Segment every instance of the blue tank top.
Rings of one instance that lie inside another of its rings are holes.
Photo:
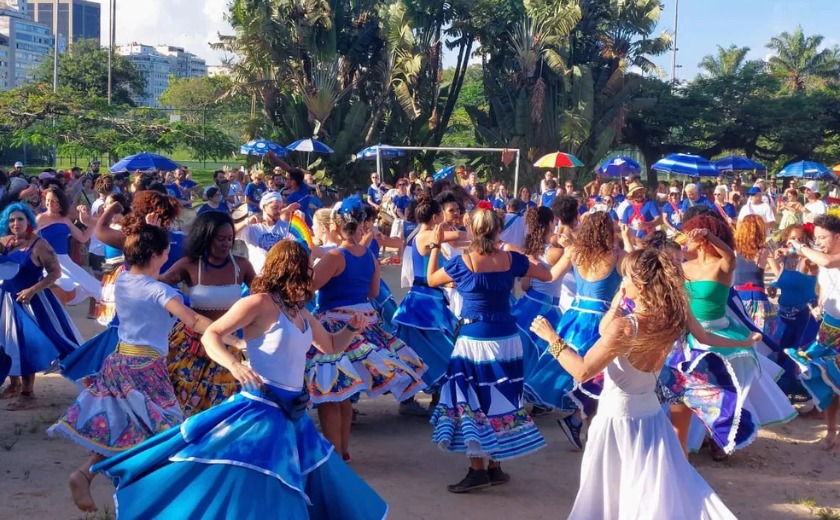
[[[168,231],[170,242],[170,250],[168,258],[166,262],[161,269],[161,273],[165,273],[167,271],[179,260],[184,256],[184,244],[186,240],[186,235],[179,232]]]
[[[19,267],[16,273],[10,278],[4,280],[0,288],[4,292],[11,293],[13,299],[15,299],[20,291],[28,288],[32,286],[42,279],[44,271],[42,267],[35,265],[31,257],[31,250],[40,238],[38,238],[27,250],[15,250],[8,254],[0,255],[0,262],[7,262],[17,264]]]
[[[622,278],[615,267],[606,277],[596,281],[588,281],[581,276],[575,265],[573,269],[576,285],[576,295],[581,297],[609,302],[613,299],[620,285]]]
[[[123,255],[123,251],[117,248],[104,244],[104,252],[105,252],[104,256],[106,260],[107,260],[119,257]]]
[[[733,283],[734,287],[751,284],[757,287],[765,288],[764,275],[764,271],[759,268],[757,263],[742,256],[736,253],[736,267],[734,272]]]
[[[414,231],[418,226],[418,222],[413,222],[405,221],[403,229],[403,234],[405,239],[407,239]]]
[[[781,307],[801,307],[806,305],[812,301],[816,300],[816,291],[817,277],[804,274],[796,270],[786,269],[781,274],[779,278],[773,285],[779,288],[781,292],[778,302]]]
[[[380,249],[380,245],[376,239],[372,239],[372,240],[368,248],[371,252],[373,254],[374,258],[379,258]]]
[[[422,255],[416,247],[412,247],[412,262],[414,273],[414,283],[416,284],[423,285],[427,283],[427,277],[426,277],[430,256],[431,255]],[[440,251],[438,253],[438,266],[441,267],[445,264],[445,259]]]
[[[318,311],[323,312],[342,307],[367,303],[371,284],[375,270],[375,259],[369,251],[357,258],[344,248],[337,248],[343,255],[345,262],[345,268],[341,273],[335,276],[319,289],[316,298]]]
[[[42,238],[52,247],[56,254],[61,255],[65,255],[69,253],[69,242],[70,230],[68,225],[62,222],[50,224],[40,229],[38,234]]]

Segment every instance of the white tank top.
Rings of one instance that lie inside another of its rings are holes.
[[[818,282],[820,290],[820,301],[823,311],[833,318],[840,319],[840,268],[835,268],[829,269],[820,267],[818,274]]]
[[[304,331],[301,330],[281,311],[275,324],[261,336],[247,341],[246,345],[251,367],[256,372],[268,383],[283,389],[291,391],[300,391],[303,387],[307,353],[312,343],[312,333],[307,320],[304,320]]]
[[[239,278],[239,267],[235,259],[231,257],[234,267],[234,273],[233,284],[225,285],[204,285],[201,283],[202,263],[202,259],[199,259],[198,266],[198,279],[196,285],[188,289],[188,295],[191,308],[199,310],[228,310],[241,298],[241,284],[236,283]]]

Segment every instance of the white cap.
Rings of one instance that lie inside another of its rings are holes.
[[[813,192],[819,192],[819,187],[817,181],[813,180],[811,180],[804,183],[803,187]]]
[[[24,164],[20,161],[18,161],[14,163],[14,167],[17,168],[23,168],[24,166]]]
[[[670,187],[669,188],[669,194],[680,194],[680,190],[678,187],[672,186]]]

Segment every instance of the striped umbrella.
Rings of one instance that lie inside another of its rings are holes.
[[[687,154],[671,154],[651,165],[652,169],[669,173],[697,177],[715,177],[719,175],[718,171],[715,167],[709,160],[697,155]]]
[[[808,161],[800,161],[786,165],[781,171],[776,174],[776,177],[790,177],[811,179],[818,180],[836,180],[837,176],[833,171],[824,165],[819,163]]]
[[[577,158],[574,155],[561,152],[556,152],[545,155],[538,160],[534,164],[535,167],[548,168],[557,168],[566,167],[570,168],[575,167],[582,167],[583,163]]]

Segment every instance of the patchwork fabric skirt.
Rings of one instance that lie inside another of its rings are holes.
[[[342,520],[379,520],[385,518],[389,507],[365,482],[336,455],[332,446],[317,430],[305,410],[307,396],[265,384],[262,390],[241,392],[218,406],[189,418],[178,428],[173,428],[152,438],[130,450],[95,465],[92,471],[100,471],[112,478],[116,486],[115,500],[118,519],[176,518],[183,520],[225,519]]]
[[[129,449],[161,432],[182,423],[184,416],[172,389],[164,359],[150,347],[120,344],[115,352],[108,356],[100,372],[82,379],[83,390],[57,423],[48,429],[48,434],[52,436],[59,434],[67,437],[87,449],[108,457]]]
[[[95,312],[97,321],[101,326],[106,326],[113,320],[116,315],[116,302],[114,293],[116,280],[119,275],[126,270],[121,256],[115,259],[106,260],[103,269],[100,298],[96,303]]]
[[[432,415],[431,423],[434,427],[432,439],[440,448],[457,453],[464,453],[469,457],[480,457],[500,461],[526,455],[545,447],[545,441],[523,406],[523,379],[522,344],[519,333],[496,338],[475,338],[464,334],[457,339],[446,376],[441,389],[440,400]]]
[[[840,319],[824,313],[822,323],[818,332],[816,340],[804,350],[787,349],[786,353],[796,362],[800,370],[800,380],[814,400],[817,407],[821,410],[825,410],[840,393]]]
[[[240,391],[240,385],[228,370],[205,355],[200,343],[200,336],[178,319],[169,336],[169,349],[167,357],[169,376],[176,396],[184,412],[187,417],[208,409],[224,401]],[[228,348],[232,355],[240,362],[244,360],[242,352],[233,348]]]
[[[760,332],[775,341],[779,336],[779,321],[778,306],[771,302],[764,291],[750,290],[737,290],[737,293],[743,305],[745,313]],[[771,352],[759,352],[764,355],[769,355]]]
[[[405,400],[427,387],[421,378],[427,367],[417,354],[407,345],[383,329],[379,323],[379,317],[369,304],[356,308],[340,308],[321,313],[317,316],[329,333],[345,328],[353,312],[363,312],[369,325],[357,334],[355,339],[343,352],[335,354],[325,354],[312,347],[307,357],[306,378],[313,406],[325,402],[341,402],[363,391],[371,398],[390,392],[399,401]]]

